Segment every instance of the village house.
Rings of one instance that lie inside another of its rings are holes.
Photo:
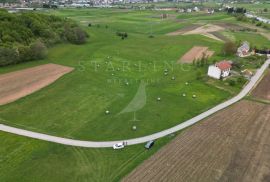
[[[245,57],[250,55],[249,50],[250,50],[250,46],[248,42],[246,41],[244,42],[243,42],[241,46],[237,49],[237,55],[240,57]]]
[[[232,67],[232,63],[229,61],[224,60],[224,61],[219,62],[214,65],[210,65],[208,69],[208,76],[213,78],[218,79],[224,78],[230,75],[231,67]]]

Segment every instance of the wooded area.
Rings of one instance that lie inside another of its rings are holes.
[[[71,20],[65,19],[51,15],[46,15],[35,12],[29,12],[12,14],[7,12],[6,10],[0,9],[0,66],[15,64],[26,61],[35,60],[41,59],[45,57],[47,53],[47,48],[55,44],[63,42],[67,42],[75,44],[82,44],[86,42],[88,35],[85,31],[80,28],[76,23]]]

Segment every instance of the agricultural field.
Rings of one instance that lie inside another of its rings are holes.
[[[0,89],[0,105],[4,105],[12,102],[30,94],[42,88],[47,86],[65,74],[70,73],[73,69],[73,68],[52,64],[46,64],[48,65],[43,65],[31,68],[5,74],[1,74],[0,79],[1,88]]]
[[[198,24],[202,26],[214,25],[221,22],[234,25],[238,23],[235,18],[223,13],[211,15],[195,13],[191,15],[181,14],[169,11],[167,18],[163,18],[161,11],[143,11],[112,9],[59,9],[61,10],[43,12],[74,20],[91,36],[85,45],[59,44],[50,48],[46,59],[34,62],[29,62],[0,68],[0,76],[11,72],[48,64],[56,64],[74,68],[72,72],[66,74],[50,85],[34,93],[9,104],[0,106],[0,123],[34,131],[58,136],[85,140],[100,141],[119,140],[139,137],[157,132],[176,125],[202,112],[231,97],[240,90],[242,85],[236,88],[227,85],[227,90],[221,88],[215,84],[209,84],[203,80],[198,79],[198,73],[206,73],[207,66],[197,67],[191,64],[178,64],[177,61],[189,50],[195,46],[208,47],[214,54],[209,60],[210,62],[229,58],[220,53],[224,42],[200,34],[177,35],[171,36],[167,34]],[[0,132],[0,181],[85,181],[118,181],[144,160],[173,138],[173,136],[168,136],[157,141],[153,150],[145,151],[142,145],[130,146],[121,151],[113,151],[113,149],[88,149],[64,146],[7,134]],[[236,40],[249,40],[259,48],[270,42],[267,38],[253,32],[242,33],[234,30],[227,33]],[[123,38],[119,35],[127,32],[127,37]],[[136,126],[137,130],[132,130],[132,126]],[[227,31],[222,28],[221,33]],[[191,97],[196,94],[196,98]],[[104,113],[109,110],[109,114]],[[234,90],[233,94],[230,89]]]
[[[204,181],[259,181],[270,181],[270,160],[269,156],[270,148],[269,130],[270,126],[270,106],[265,104],[243,100],[230,107],[214,115],[180,134],[171,142],[147,160],[122,180],[125,181],[178,181]]]
[[[252,96],[258,99],[267,100],[265,101],[270,101],[270,71],[268,71],[265,76],[257,86],[256,89],[254,89],[251,95]]]

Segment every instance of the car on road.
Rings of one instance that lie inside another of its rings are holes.
[[[124,143],[123,142],[121,143],[117,143],[113,145],[113,149],[120,149],[124,148]]]
[[[148,141],[145,146],[146,149],[150,149],[154,144],[154,141],[152,140],[150,141]]]

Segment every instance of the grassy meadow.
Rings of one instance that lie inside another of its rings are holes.
[[[127,139],[151,134],[176,125],[208,109],[232,96],[230,92],[220,89],[197,78],[198,73],[206,74],[207,67],[201,67],[197,68],[191,65],[176,63],[182,55],[195,45],[208,47],[216,52],[211,61],[225,59],[220,53],[223,43],[200,35],[174,36],[166,36],[167,33],[189,26],[194,23],[202,24],[220,22],[237,23],[234,18],[222,13],[210,16],[198,14],[188,15],[168,12],[170,18],[164,19],[160,18],[162,13],[158,11],[142,11],[111,9],[64,9],[46,12],[76,21],[91,35],[87,43],[83,45],[61,44],[50,48],[48,57],[44,60],[0,68],[0,74],[48,63],[54,63],[74,67],[75,69],[72,73],[68,74],[49,86],[33,94],[14,102],[0,107],[0,123],[58,136],[78,139],[99,141]],[[142,145],[130,146],[118,152],[111,149],[87,149],[60,145],[26,138],[0,132],[0,181],[49,181],[53,182],[68,181],[117,181],[174,137],[170,136],[158,140],[154,148],[149,151],[145,151]],[[142,80],[146,83],[145,89],[146,95],[145,105],[136,112],[136,119],[133,112],[120,113],[133,99]],[[246,39],[259,47],[264,45],[268,40],[260,35],[252,33],[231,32],[236,41]],[[123,40],[116,35],[117,31],[128,33],[128,37]],[[164,76],[164,69],[168,69],[168,75]],[[133,131],[131,126],[137,126],[137,130]],[[110,111],[109,115],[104,114],[106,110]],[[162,101],[156,101],[159,96]],[[196,95],[195,100],[191,95]],[[91,23],[91,28],[87,25]],[[153,38],[148,37],[153,34]],[[181,96],[185,93],[186,97]]]

